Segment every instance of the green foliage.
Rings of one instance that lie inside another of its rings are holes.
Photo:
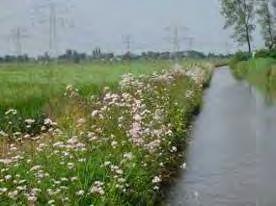
[[[276,49],[269,50],[263,49],[258,51],[257,50],[255,57],[258,58],[272,58],[276,59]]]
[[[266,46],[270,49],[276,48],[276,29],[275,31],[276,25],[276,20],[273,11],[271,11],[271,7],[270,2],[269,0],[259,0],[258,2],[259,6],[257,10],[257,12],[259,16],[259,23],[262,29],[262,32],[263,36]]]
[[[249,67],[247,66],[248,62],[246,61],[242,61],[238,62],[233,62],[231,65],[232,70],[233,74],[237,77],[235,78],[242,79],[247,75]]]
[[[245,52],[239,51],[241,52],[238,52],[234,55],[233,60],[234,61],[236,62],[241,61],[246,61],[250,59],[251,58],[251,54],[247,53],[249,52]]]
[[[255,86],[262,91],[271,99],[276,99],[276,63],[275,59],[269,58],[255,58],[257,59],[252,59],[248,61],[237,62],[232,68],[233,72],[236,76],[237,77],[241,79],[245,79],[251,84]]]
[[[254,20],[254,0],[221,0],[221,4],[222,10],[221,12],[225,19],[226,20],[225,27],[226,28],[232,27],[234,29],[232,37],[238,42],[238,43],[243,44],[247,43],[249,53],[251,53],[251,48],[252,34],[255,29]]]
[[[244,52],[240,51],[241,52],[237,52],[232,58],[229,63],[231,68],[236,68],[238,63],[247,61],[248,60],[252,57],[251,56],[248,52]],[[240,77],[240,72],[245,73],[246,73],[246,70],[244,69],[235,69],[234,71],[236,72],[236,76],[239,77]]]

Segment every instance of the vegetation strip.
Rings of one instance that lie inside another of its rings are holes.
[[[276,63],[275,59],[271,58],[255,58],[257,59],[252,59],[245,61],[238,61],[234,59],[233,59],[231,64],[232,70],[235,76],[239,79],[244,79],[257,88],[267,96],[271,101],[275,101],[276,95]]]
[[[200,104],[204,85],[210,78],[210,65],[205,69],[198,67],[187,69],[176,68],[146,76],[135,77],[131,74],[124,75],[115,91],[107,87],[99,94],[88,99],[81,96],[75,87],[68,85],[65,93],[67,100],[63,116],[55,122],[48,118],[40,123],[42,134],[35,136],[28,134],[19,134],[17,141],[9,138],[8,132],[2,130],[2,150],[0,162],[0,205],[134,205],[153,205],[160,196],[160,185],[170,177],[169,169],[180,164],[178,151],[182,148],[189,130],[188,126],[194,110]],[[6,111],[6,117],[16,119],[17,111],[12,109]],[[29,130],[37,121],[33,119],[25,119],[25,125]]]

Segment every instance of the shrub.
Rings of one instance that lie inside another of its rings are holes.
[[[251,58],[251,54],[250,54],[247,52],[243,52],[239,51],[241,52],[237,52],[234,56],[232,60],[232,61],[236,62],[245,61],[249,60]]]
[[[242,78],[247,72],[247,68],[244,64],[251,58],[251,55],[247,52],[237,52],[234,56],[230,61],[230,66],[232,70],[234,75],[238,78]]]
[[[272,58],[276,58],[276,49],[270,50],[263,49],[258,51],[257,50],[255,57],[258,58],[270,58],[268,57]]]

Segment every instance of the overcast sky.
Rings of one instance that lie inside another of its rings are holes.
[[[55,4],[57,19],[57,41],[56,46],[59,52],[63,51],[67,48],[76,49],[80,51],[90,51],[95,47],[99,46],[106,51],[122,52],[126,49],[122,39],[123,35],[131,35],[132,39],[131,47],[132,51],[139,52],[145,50],[155,50],[160,51],[167,50],[171,50],[172,46],[169,40],[172,36],[172,32],[167,27],[179,27],[179,39],[182,39],[181,44],[181,49],[186,49],[191,48],[206,52],[224,52],[237,49],[237,45],[230,39],[231,31],[227,31],[223,30],[224,18],[220,15],[218,0],[51,0]],[[20,27],[22,31],[22,48],[24,53],[35,55],[49,49],[49,16],[50,10],[48,4],[49,0],[0,0],[0,22],[1,26],[0,35],[0,54],[13,53],[17,50],[11,34],[15,28]],[[260,36],[257,31],[255,38],[254,46],[261,47],[262,43]],[[194,39],[191,45],[187,40],[183,40],[184,37],[194,37]],[[185,26],[190,29],[184,29]]]

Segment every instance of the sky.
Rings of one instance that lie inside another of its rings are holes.
[[[69,48],[84,52],[90,52],[96,47],[100,47],[103,51],[108,52],[123,53],[126,49],[125,36],[131,36],[130,47],[132,52],[139,52],[148,50],[161,51],[172,50],[173,46],[171,40],[173,36],[173,28],[178,28],[180,50],[192,49],[207,52],[225,53],[239,49],[238,45],[230,38],[231,34],[231,30],[223,30],[224,19],[221,15],[218,0],[52,0],[55,10],[52,14],[56,14],[56,39],[53,43],[56,51],[60,53]],[[49,50],[50,12],[49,0],[0,0],[0,55],[7,54],[13,54],[17,51],[15,30],[20,27],[21,35],[20,41],[23,53],[27,53],[31,55],[41,54]],[[254,46],[258,48],[263,45],[259,32],[256,32],[255,37]],[[193,38],[192,42],[187,40]]]

